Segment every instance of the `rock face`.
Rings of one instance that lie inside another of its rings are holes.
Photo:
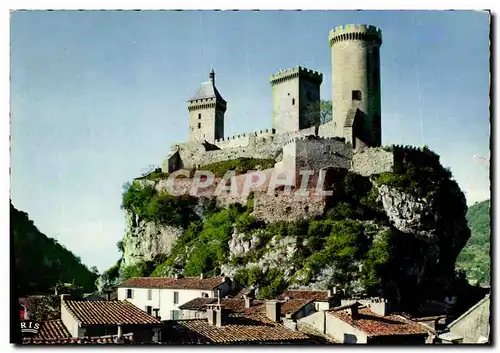
[[[423,199],[418,199],[412,196],[384,185],[377,186],[379,195],[379,199],[382,203],[385,212],[394,227],[404,233],[412,233],[417,235],[426,237],[433,236],[433,218],[428,221],[431,215],[431,208],[427,201]]]
[[[123,254],[122,267],[130,266],[142,261],[153,261],[157,255],[169,255],[172,249],[173,244],[182,233],[184,229],[171,226],[159,226],[152,222],[147,222],[138,218],[137,216],[129,212],[126,212],[126,229],[123,241]]]

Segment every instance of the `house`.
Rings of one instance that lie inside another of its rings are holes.
[[[314,307],[316,311],[327,310],[336,306],[340,305],[340,296],[337,294],[335,289],[328,290],[288,290],[282,293],[277,299],[299,299],[312,300],[314,303]]]
[[[111,336],[116,335],[121,340],[125,334],[133,334],[134,341],[139,342],[151,343],[159,341],[161,332],[160,331],[161,322],[156,318],[146,313],[132,304],[126,301],[97,301],[71,300],[68,294],[61,295],[61,320],[72,338],[77,338]]]
[[[262,300],[257,300],[250,297],[245,297],[244,299],[230,298],[196,298],[178,307],[181,310],[180,319],[193,319],[206,318],[207,314],[208,306],[216,304],[223,305],[226,312],[230,313],[267,315],[271,309],[277,315],[275,321],[279,322],[283,322],[286,318],[295,320],[308,315],[314,311],[313,301],[306,299],[293,299],[266,301]]]
[[[114,335],[94,337],[73,338],[61,319],[56,319],[54,320],[48,320],[40,322],[40,328],[35,336],[27,336],[23,337],[22,344],[107,344],[109,343],[114,344],[121,341],[117,340],[118,336]],[[133,341],[133,336],[132,332],[127,334],[123,334],[121,343],[126,344],[131,344]]]
[[[400,315],[390,314],[383,315],[375,313],[365,306],[361,306],[358,302],[328,310],[323,310],[303,318],[299,320],[299,324],[308,327],[328,336],[341,343],[348,344],[425,344],[428,334],[428,330],[421,325]]]
[[[224,304],[217,303],[206,305],[206,318],[169,321],[164,324],[164,344],[303,344],[328,343],[299,331],[289,329],[279,322],[279,317],[275,315],[276,311],[270,310],[267,315],[263,315],[255,310],[228,310]],[[235,298],[232,303],[226,300],[226,304],[230,303],[234,304]],[[225,300],[221,299],[221,303]]]
[[[439,341],[442,343],[450,343],[454,344],[459,343],[469,344],[474,343],[489,343],[490,327],[490,295],[488,294],[482,299],[459,317],[448,325],[446,331],[438,336]]]
[[[199,277],[179,277],[175,278],[161,277],[151,277],[133,278],[121,283],[118,287],[118,300],[127,300],[150,315],[158,317],[162,320],[171,320],[180,318],[180,313],[179,306],[191,300],[199,297],[214,298],[220,296],[224,296],[232,290],[232,284],[229,278],[223,276],[213,277],[204,277],[203,275]]]

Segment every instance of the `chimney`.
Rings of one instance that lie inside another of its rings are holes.
[[[207,305],[207,316],[208,324],[211,326],[215,326],[216,319],[215,315],[216,315],[215,309],[213,305]]]
[[[267,300],[266,303],[266,316],[271,320],[275,322],[280,322],[281,316],[281,304],[282,303],[277,300]]]
[[[286,313],[285,317],[283,320],[283,322],[284,326],[292,330],[292,331],[296,331],[297,329],[297,322],[292,318],[292,314],[289,312],[287,313]]]
[[[61,303],[67,300],[70,300],[71,297],[70,294],[63,294],[59,297],[61,298]]]
[[[202,272],[200,275],[200,279],[203,280],[204,279],[204,275]]]
[[[224,326],[226,323],[226,314],[224,309],[222,305],[218,304],[209,304],[211,305],[207,305],[207,316],[209,325],[213,326],[220,327]]]
[[[358,315],[358,307],[359,303],[357,301],[350,306],[349,311],[351,318],[356,318]]]
[[[390,303],[386,302],[388,301],[384,299],[378,299],[380,300],[375,300],[369,304],[370,308],[370,309],[373,313],[381,316],[385,316],[389,314],[390,312]]]
[[[179,277],[180,276],[176,273],[174,276],[175,279],[178,279]]]
[[[115,343],[120,344],[124,342],[123,335],[123,328],[122,324],[118,324],[117,327],[117,336],[115,342]]]
[[[249,308],[251,307],[253,303],[253,299],[249,296],[248,295],[244,295],[245,304],[245,308]]]
[[[327,292],[327,297],[332,297],[334,293],[334,290],[332,289],[328,289]]]

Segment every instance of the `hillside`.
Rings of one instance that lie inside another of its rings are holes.
[[[478,282],[482,284],[486,284],[490,282],[490,264],[491,260],[490,253],[490,204],[490,200],[486,200],[475,204],[470,207],[467,214],[467,218],[468,224],[471,230],[471,237],[457,259],[457,267],[466,271],[468,280],[474,283]]]
[[[325,289],[335,286],[349,295],[382,295],[408,308],[419,301],[436,298],[443,299],[459,282],[455,273],[455,259],[471,235],[465,219],[466,209],[465,198],[449,170],[440,165],[439,156],[426,148],[393,146],[384,148],[397,160],[391,171],[365,176],[350,170],[338,169],[330,176],[335,195],[324,202],[323,213],[312,215],[307,204],[304,213],[290,221],[264,221],[255,214],[258,200],[257,193],[252,194],[242,203],[226,204],[220,198],[186,197],[171,196],[163,187],[166,175],[158,175],[126,185],[122,206],[126,212],[126,232],[119,246],[123,257],[99,279],[101,287],[135,276],[171,276],[175,274],[190,276],[223,274],[234,277],[241,284],[256,287],[259,298],[271,298],[287,288],[307,288]],[[243,164],[239,170],[244,173],[250,160],[235,160],[210,166],[222,176],[226,165],[233,167]],[[286,201],[278,201],[275,207],[290,208]],[[262,161],[255,160],[253,165],[263,165]],[[268,207],[268,212],[273,212],[273,207]]]
[[[18,210],[10,203],[11,243],[13,247],[13,253],[15,260],[15,267],[12,271],[12,275],[16,277],[19,295],[53,292],[52,287],[59,282],[74,283],[82,287],[86,291],[94,291],[94,282],[98,275],[87,268],[76,255],[53,239],[40,232],[29,218],[27,213]]]

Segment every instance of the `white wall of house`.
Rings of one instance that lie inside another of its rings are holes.
[[[367,335],[362,331],[352,326],[340,319],[329,314],[326,314],[326,334],[333,337],[342,343],[346,343],[367,344]]]
[[[367,335],[362,331],[355,328],[343,321],[331,315],[324,311],[319,311],[300,319],[299,322],[313,328],[320,333],[325,334],[336,339],[337,340],[342,343],[367,343]]]
[[[84,337],[85,335],[85,331],[87,331],[83,328],[79,327],[79,322],[74,318],[66,307],[66,306],[62,304],[61,307],[61,320],[64,325],[67,329],[73,338]]]
[[[207,296],[211,298],[217,297],[218,294],[217,289],[221,290],[221,296],[227,294],[230,289],[228,283],[224,283],[214,290],[184,289],[159,289],[137,288],[130,288],[122,287],[118,288],[118,300],[127,300],[142,310],[147,311],[147,307],[151,305],[151,315],[154,315],[154,309],[159,308],[159,315],[162,320],[180,319],[181,315],[180,306],[196,298]],[[127,290],[132,290],[132,298],[127,298]],[[174,302],[175,293],[177,293],[178,298],[177,302]],[[151,296],[147,293],[151,290]]]

